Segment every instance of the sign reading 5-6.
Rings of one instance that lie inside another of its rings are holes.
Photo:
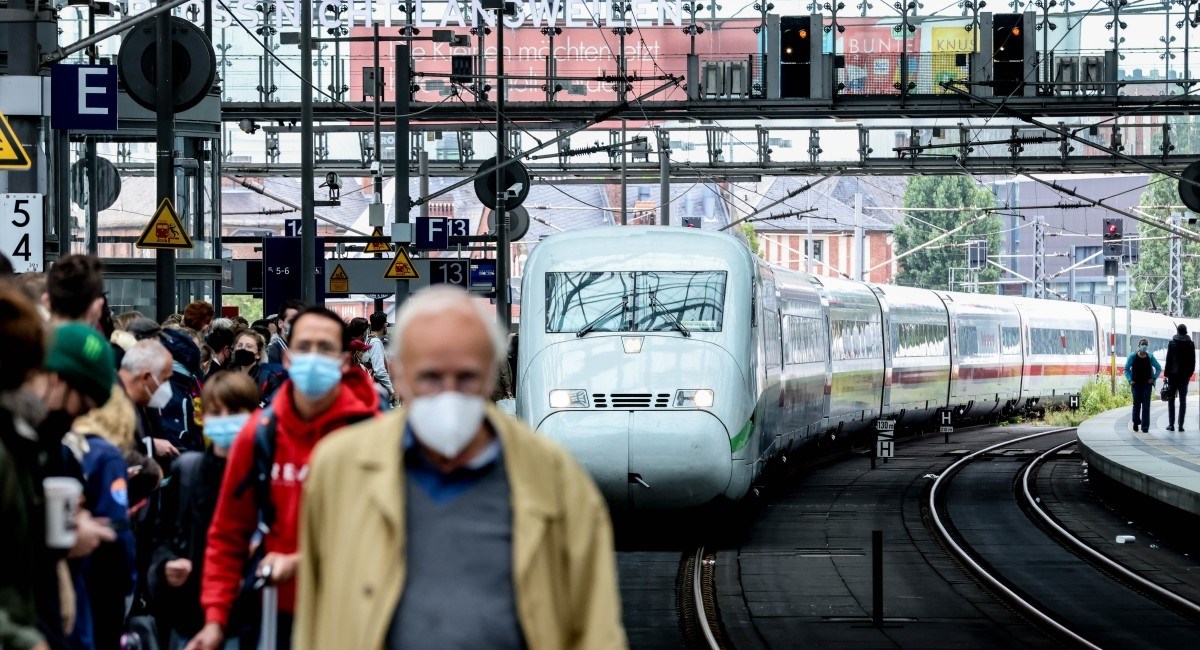
[[[43,195],[31,193],[23,194],[0,194],[0,251],[11,261],[16,273],[44,271],[44,238]]]

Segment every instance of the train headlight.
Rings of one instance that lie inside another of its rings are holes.
[[[712,407],[714,403],[714,392],[709,389],[697,389],[695,390],[678,390],[675,395],[674,404],[675,407],[685,407],[708,408]]]
[[[588,408],[587,392],[582,389],[558,389],[550,391],[549,396],[549,403],[552,408]]]

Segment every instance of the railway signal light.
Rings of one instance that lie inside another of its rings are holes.
[[[1105,260],[1120,260],[1124,253],[1123,232],[1123,220],[1116,218],[1105,218],[1103,222],[1103,230],[1102,234],[1103,246],[1103,252]]]
[[[682,221],[683,227],[688,228],[701,229],[701,218],[692,216],[693,217],[683,217]]]
[[[1106,259],[1104,262],[1104,275],[1109,278],[1116,278],[1118,275],[1119,261],[1115,259]]]
[[[1023,14],[994,14],[992,18],[992,41],[993,95],[1003,97],[1024,95],[1026,71],[1026,59]]]
[[[813,18],[809,16],[781,16],[779,30],[780,96],[786,98],[806,98],[812,96],[812,82],[814,55],[814,49],[820,48],[820,40],[812,37]],[[819,57],[820,49],[815,51]]]

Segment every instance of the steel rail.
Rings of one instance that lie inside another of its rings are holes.
[[[938,476],[930,490],[928,504],[933,522],[938,534],[954,555],[970,569],[972,573],[1026,614],[1050,627],[1084,647],[1099,650],[1100,647],[1065,626],[1011,589],[978,563],[965,549],[956,542],[947,524],[939,513],[938,500],[941,490],[961,468],[986,453],[1017,443],[1049,435],[1059,434],[1075,429],[1075,426],[1032,434],[998,443],[967,455],[952,464]]]
[[[698,623],[709,648],[713,650],[720,650],[720,646],[713,632],[709,623],[703,596],[702,581],[704,561],[705,547],[701,545],[696,552],[692,578],[692,593]]]
[[[1034,459],[1025,469],[1022,480],[1022,490],[1029,506],[1054,533],[1094,561],[1119,574],[1124,578],[1185,609],[1194,615],[1200,615],[1200,604],[1187,599],[1136,573],[1125,566],[1089,546],[1072,533],[1063,527],[1045,510],[1034,496],[1031,487],[1033,472],[1051,455],[1066,447],[1077,444],[1078,440],[1073,440],[1053,448]]]

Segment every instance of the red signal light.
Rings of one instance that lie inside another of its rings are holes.
[[[1014,25],[1011,32],[1013,36],[1018,37],[1021,35],[1021,28],[1019,27],[1015,27]]]

